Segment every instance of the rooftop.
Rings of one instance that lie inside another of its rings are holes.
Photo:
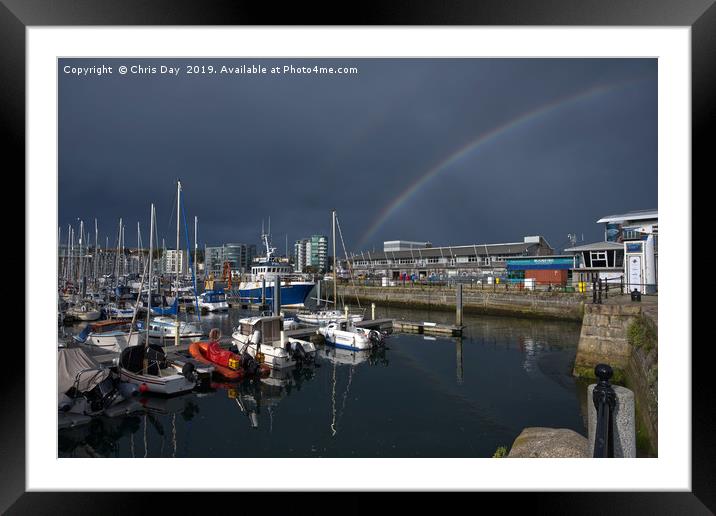
[[[577,252],[588,251],[619,250],[624,248],[623,243],[612,242],[608,241],[602,241],[604,242],[599,242],[582,245],[564,249],[565,252]]]
[[[628,212],[623,214],[609,215],[598,220],[597,223],[609,223],[641,220],[658,219],[658,209],[649,209],[647,210],[639,210]]]

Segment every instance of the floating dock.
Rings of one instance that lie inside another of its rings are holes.
[[[452,336],[461,336],[465,326],[455,325],[451,325],[428,322],[415,322],[411,321],[395,320],[393,323],[393,328],[397,331],[407,333],[430,334],[434,334]]]

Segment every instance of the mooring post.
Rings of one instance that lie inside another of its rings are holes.
[[[463,324],[463,300],[462,283],[456,283],[456,325],[461,327]]]
[[[274,280],[273,306],[273,310],[274,316],[280,316],[281,302],[281,296],[280,292],[281,284],[281,278],[277,275]]]
[[[597,303],[597,288],[596,279],[593,279],[592,284],[593,298],[592,303],[595,304]]]
[[[371,303],[371,319],[374,320],[375,320],[375,303]]]
[[[636,442],[634,392],[624,387],[610,385],[609,380],[613,374],[612,368],[605,364],[598,364],[594,369],[599,382],[588,386],[588,400],[591,399],[592,403],[588,403],[588,435],[590,450],[593,450],[593,457],[605,457],[632,458],[636,457]]]

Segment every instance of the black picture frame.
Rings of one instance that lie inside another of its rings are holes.
[[[548,2],[532,0],[495,0],[476,2],[413,1],[336,3],[329,9],[297,2],[278,9],[270,3],[193,0],[0,0],[0,131],[5,161],[13,157],[18,169],[25,167],[25,29],[29,26],[195,25],[519,25],[608,26],[690,26],[692,33],[692,170],[715,170],[712,145],[707,135],[712,134],[716,120],[716,8],[712,0],[651,1],[647,0],[552,0]],[[538,504],[540,512],[580,514],[602,513],[659,514],[705,514],[716,510],[715,448],[712,438],[714,403],[711,387],[703,385],[712,381],[708,373],[707,346],[692,346],[692,450],[692,492],[612,493],[535,493],[528,495],[529,502]],[[2,369],[0,452],[3,475],[0,484],[0,510],[9,514],[110,513],[133,510],[123,493],[25,493],[25,358],[14,355],[12,367]],[[169,493],[174,507],[187,509],[188,494]],[[376,495],[368,494],[350,506],[352,513],[357,507],[370,508]],[[143,507],[156,498],[156,494],[140,493],[131,496]],[[505,504],[503,494],[492,495],[498,503]],[[412,497],[413,503],[422,504],[422,496]],[[289,498],[281,495],[279,505]],[[26,342],[26,346],[42,344]]]

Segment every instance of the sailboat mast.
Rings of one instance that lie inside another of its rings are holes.
[[[175,293],[176,315],[175,347],[179,345],[179,308],[178,304],[179,290],[179,276],[180,270],[179,266],[180,238],[180,221],[181,185],[180,181],[177,181],[177,220],[176,243],[175,265],[176,279]]]
[[[147,315],[147,325],[146,323],[147,332],[145,340],[145,347],[148,347],[149,341],[149,327],[150,322],[151,306],[153,278],[152,274],[153,268],[153,241],[154,219],[154,203],[151,204],[150,221],[150,229],[149,252],[149,257],[148,262],[149,266],[148,277],[148,292]],[[141,289],[140,291],[140,299],[141,297]]]
[[[97,280],[98,258],[98,225],[96,217],[94,220],[95,224],[95,241],[93,257],[93,279],[95,284],[94,287],[96,290],[97,284]]]
[[[197,236],[198,218],[199,217],[195,216],[194,233],[194,265],[193,263],[194,269],[194,276],[196,282],[197,260],[197,255],[198,249]]]
[[[336,246],[336,230],[335,226],[336,218],[336,213],[334,209],[332,212],[332,221],[333,253],[333,289],[334,307],[337,307],[337,269]]]

